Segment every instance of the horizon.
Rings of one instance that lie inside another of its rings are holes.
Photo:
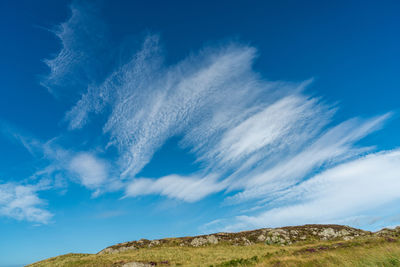
[[[371,231],[400,225],[400,122],[399,115],[400,83],[399,78],[400,38],[398,34],[400,3],[393,1],[376,2],[336,1],[331,3],[283,1],[219,1],[186,2],[138,1],[25,1],[1,1],[0,13],[3,38],[1,44],[0,159],[0,267],[16,266],[71,252],[95,253],[113,244],[144,238],[151,239],[309,224],[340,224]]]

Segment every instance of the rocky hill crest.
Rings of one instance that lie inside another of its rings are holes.
[[[117,253],[130,250],[134,250],[142,248],[171,246],[194,247],[204,246],[222,243],[239,246],[245,246],[260,243],[272,244],[284,246],[293,244],[299,242],[310,242],[324,240],[349,240],[366,236],[382,236],[387,238],[400,237],[400,226],[393,229],[383,229],[376,232],[372,232],[341,225],[304,225],[302,226],[292,226],[277,228],[264,228],[255,230],[232,233],[226,233],[222,232],[213,234],[190,237],[170,238],[151,240],[143,239],[136,241],[127,242],[114,245],[101,250],[98,254]]]

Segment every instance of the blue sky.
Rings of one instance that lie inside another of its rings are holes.
[[[398,33],[400,5],[397,1],[304,1],[202,1],[197,3],[186,1],[103,1],[1,1],[0,6],[0,27],[3,38],[0,43],[0,232],[0,266],[15,266],[70,252],[94,253],[111,244],[143,238],[156,238],[310,223],[338,223],[371,230],[400,224],[400,125],[399,114],[400,84],[399,80],[400,38]]]

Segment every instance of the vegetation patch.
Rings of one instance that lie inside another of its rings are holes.
[[[96,254],[68,254],[35,263],[29,266],[36,267],[74,267],[78,266],[103,267],[137,267],[160,266],[204,266],[208,267],[237,266],[387,266],[400,266],[400,227],[393,229],[384,229],[375,233],[368,232],[344,226],[326,226],[306,225],[308,226],[288,227],[273,229],[263,229],[234,233],[219,233],[194,237],[174,238],[155,240],[142,240],[123,243],[107,248]],[[268,242],[268,237],[277,236],[274,242]]]

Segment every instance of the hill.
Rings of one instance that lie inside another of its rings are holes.
[[[124,267],[169,266],[322,266],[400,266],[400,227],[393,229],[383,229],[377,232],[371,232],[340,225],[305,225],[276,228],[268,228],[232,233],[219,233],[192,237],[170,238],[151,240],[142,239],[138,241],[125,242],[108,247],[95,254],[68,254],[52,258],[29,265],[33,267],[62,266]]]

